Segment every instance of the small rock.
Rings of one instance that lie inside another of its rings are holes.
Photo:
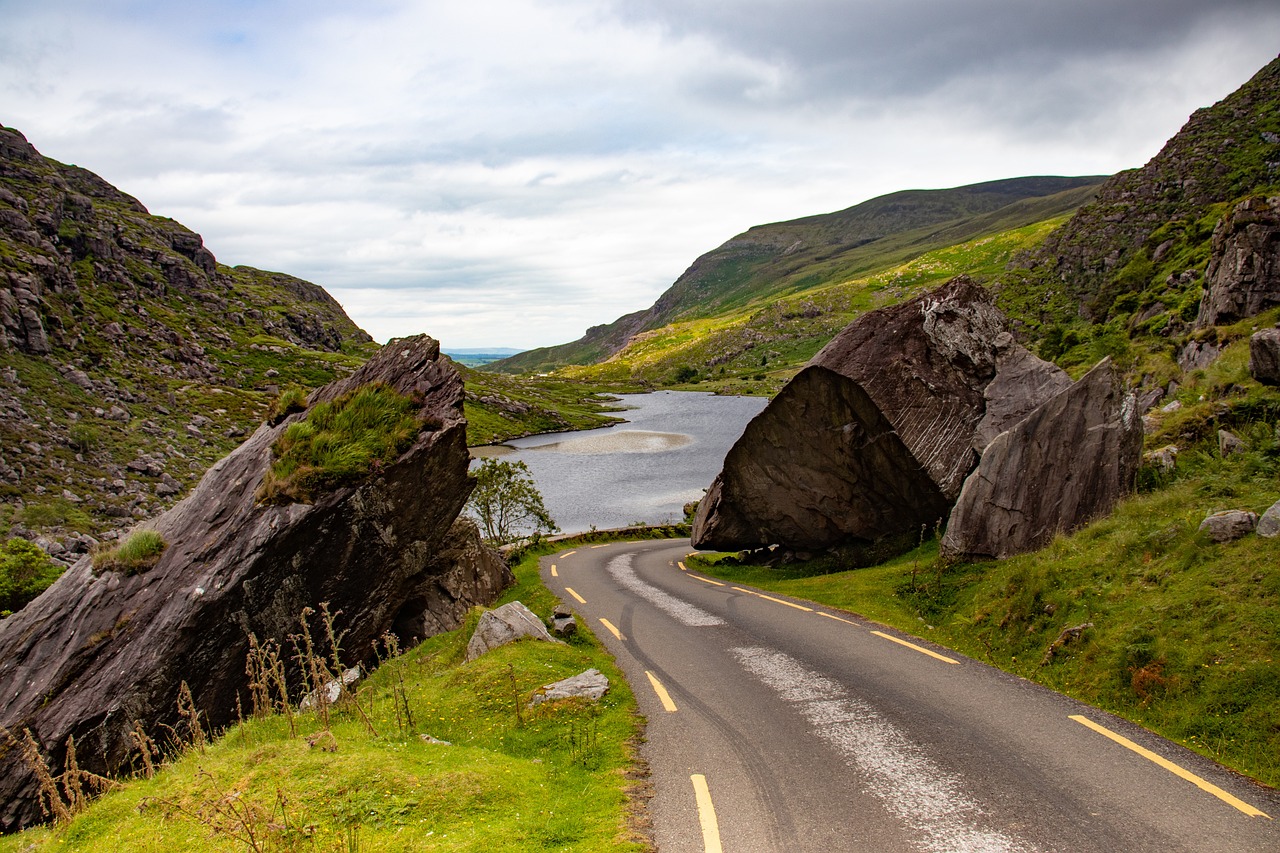
[[[1250,511],[1240,510],[1228,510],[1215,513],[1207,517],[1200,525],[1199,531],[1204,532],[1213,542],[1224,543],[1239,539],[1255,531],[1259,521],[1257,514]]]
[[[118,405],[113,405],[104,416],[106,419],[115,421],[126,422],[130,420],[130,416],[127,410]]]
[[[1180,448],[1174,445],[1167,445],[1144,454],[1143,462],[1164,472],[1173,471]]]
[[[548,631],[543,622],[521,602],[515,601],[484,613],[468,643],[466,657],[467,662],[474,660],[490,650],[525,637],[551,642],[559,642]]]
[[[313,691],[304,696],[300,703],[299,708],[305,711],[317,706],[322,696],[327,704],[331,705],[337,702],[341,696],[344,688],[349,688],[359,680],[363,674],[359,665],[346,669],[339,678],[327,682],[321,690]]]
[[[608,691],[609,681],[599,670],[592,668],[580,674],[540,688],[533,696],[530,705],[534,706],[546,701],[565,699],[577,697],[590,701],[597,701]]]
[[[1268,538],[1274,538],[1280,534],[1280,500],[1279,500],[1265,511],[1259,520],[1256,530],[1258,535]]]
[[[429,734],[423,733],[418,736],[424,742],[430,744],[448,746],[452,746],[451,742],[439,739]]]
[[[563,616],[557,615],[553,617],[552,624],[552,631],[556,637],[566,638],[576,633],[577,624],[573,614]]]
[[[1178,411],[1182,408],[1182,402],[1175,400],[1159,408],[1162,413],[1170,413]]]
[[[1218,432],[1218,440],[1220,455],[1224,457],[1234,454],[1243,452],[1248,449],[1248,444],[1234,434],[1229,431],[1221,428]]]

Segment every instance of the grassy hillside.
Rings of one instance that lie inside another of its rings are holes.
[[[801,289],[758,306],[705,319],[683,321],[637,336],[627,348],[601,364],[562,369],[560,376],[592,382],[638,382],[644,385],[690,388],[740,394],[773,394],[838,331],[865,311],[906,299],[962,273],[983,277],[998,275],[1013,257],[1038,243],[1063,221],[1063,217],[999,231],[920,254],[914,260],[846,278],[837,274],[825,284]],[[987,219],[988,226],[998,228],[1003,222]]]
[[[622,349],[633,336],[657,332],[667,326],[699,320],[735,317],[776,300],[904,263],[926,252],[1070,213],[1093,196],[1101,177],[1072,178],[1041,177],[1012,179],[943,190],[911,190],[883,196],[839,212],[755,227],[700,257],[648,310],[627,315],[610,324],[591,328],[581,340],[555,347],[535,349],[489,365],[485,369],[507,372],[543,372],[570,365],[585,365],[602,361]]]
[[[325,711],[279,713],[245,721],[203,748],[188,738],[182,752],[149,778],[140,760],[139,773],[63,826],[0,837],[0,851],[76,850],[118,853],[164,850],[404,851],[428,848],[441,851],[621,851],[649,849],[631,828],[626,800],[641,724],[632,694],[613,661],[584,623],[567,645],[520,641],[465,664],[465,647],[478,616],[474,613],[467,625],[387,660],[347,699]],[[568,700],[526,708],[536,688],[595,667],[610,678],[610,690],[597,705]],[[502,600],[520,600],[545,619],[556,603],[538,578],[537,554],[517,566],[518,583]]]

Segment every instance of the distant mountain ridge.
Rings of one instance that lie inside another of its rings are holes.
[[[753,227],[698,258],[649,309],[628,314],[609,324],[590,328],[579,341],[529,351],[490,365],[488,369],[510,372],[536,371],[603,361],[622,349],[636,336],[680,320],[710,316],[797,291],[818,282],[817,274],[848,275],[907,260],[928,250],[1069,212],[1090,198],[1106,176],[1065,177],[1041,176],[1000,180],[942,190],[908,190],[885,195],[836,212]]]

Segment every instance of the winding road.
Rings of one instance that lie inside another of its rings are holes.
[[[586,546],[542,559],[542,578],[605,642],[633,687],[648,724],[645,751],[655,790],[650,806],[655,841],[663,853],[690,851],[848,851],[956,853],[960,851],[1214,851],[1280,852],[1280,796],[1142,728],[960,655],[838,610],[717,581],[684,568],[688,540]]]

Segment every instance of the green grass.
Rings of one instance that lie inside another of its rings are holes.
[[[238,851],[250,848],[235,836],[252,827],[264,849],[392,851],[638,851],[646,848],[633,838],[626,816],[626,788],[641,723],[633,696],[611,658],[584,624],[567,645],[522,641],[494,651],[471,663],[463,663],[466,642],[479,615],[474,612],[463,629],[433,638],[384,664],[358,687],[358,697],[375,735],[351,706],[330,709],[331,737],[324,734],[320,718],[313,712],[296,717],[297,736],[291,736],[287,719],[278,715],[235,725],[202,752],[190,748],[150,779],[137,778],[99,799],[67,826],[0,837],[0,851],[70,850],[118,853],[190,849]],[[523,708],[536,688],[593,667],[610,678],[610,692],[596,705],[566,702]],[[516,565],[517,584],[501,601],[520,600],[545,619],[556,602],[539,580],[536,552]],[[451,747],[424,742],[420,734],[450,741]]]
[[[274,443],[272,464],[256,494],[263,503],[287,503],[311,500],[316,494],[358,481],[380,465],[392,462],[411,445],[419,433],[427,426],[418,415],[419,404],[386,385],[373,383],[347,393],[334,400],[316,403],[303,419],[288,425]]]
[[[736,565],[726,557],[694,558],[693,565],[711,575],[839,607],[926,638],[1118,714],[1269,785],[1280,785],[1280,572],[1280,540],[1250,536],[1230,544],[1214,544],[1196,531],[1202,518],[1215,511],[1237,507],[1261,513],[1280,496],[1280,465],[1274,444],[1259,443],[1251,452],[1223,459],[1203,445],[1183,454],[1171,483],[1124,501],[1113,515],[1056,540],[1045,550],[999,562],[942,564],[933,541],[883,565],[849,571],[831,560],[776,569]],[[1094,627],[1046,661],[1046,652],[1063,629],[1091,622]]]
[[[95,573],[114,571],[126,575],[138,574],[154,566],[168,545],[158,532],[148,529],[139,529],[131,533],[118,545],[97,551],[93,554],[92,562]]]

